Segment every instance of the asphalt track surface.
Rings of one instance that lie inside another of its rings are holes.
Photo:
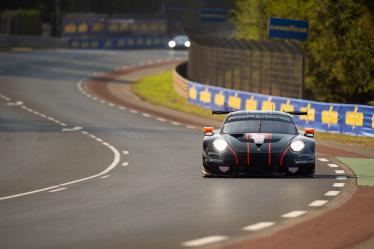
[[[324,196],[327,191],[334,190],[333,185],[336,181],[336,169],[327,166],[326,162],[317,161],[317,178],[276,179],[268,178],[225,179],[205,179],[201,177],[201,132],[184,126],[112,107],[86,97],[77,88],[77,82],[95,72],[111,70],[115,67],[153,60],[186,56],[185,52],[172,52],[164,50],[130,51],[126,52],[111,51],[58,50],[54,51],[35,51],[24,53],[0,53],[0,60],[0,203],[0,248],[177,248],[221,239],[234,238],[247,234],[242,228],[260,222],[270,221],[277,225],[286,221],[282,215],[293,211],[314,209],[308,205],[315,200],[332,200],[334,196]],[[43,191],[21,195],[26,192],[47,188]],[[189,243],[184,242],[207,237],[205,240]]]

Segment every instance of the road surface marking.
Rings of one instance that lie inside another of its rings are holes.
[[[186,127],[190,129],[195,129],[196,127],[195,126],[187,125]]]
[[[333,187],[341,188],[345,186],[345,183],[344,182],[338,182],[340,183],[335,183],[334,182]]]
[[[335,170],[335,173],[338,174],[344,174],[347,173],[343,170]]]
[[[319,207],[324,205],[329,201],[325,200],[318,200],[314,201],[307,206],[315,207]]]
[[[5,104],[8,106],[19,106],[23,105],[23,101],[15,101],[17,102],[11,102]]]
[[[103,142],[104,141],[100,138],[96,137],[95,139],[99,142]]]
[[[325,196],[336,196],[341,192],[339,191],[329,191],[325,193]]]
[[[281,215],[281,217],[286,218],[295,218],[300,216],[306,213],[306,211],[298,210],[294,211],[292,211],[288,213]]]
[[[135,114],[139,112],[138,111],[133,109],[130,109],[130,112]]]
[[[129,162],[124,162],[123,161],[122,166],[128,166],[129,164]]]
[[[166,120],[166,119],[158,117],[157,120],[161,122],[165,122]]]
[[[102,100],[100,100],[100,103],[105,104],[106,104],[106,101]]]
[[[126,108],[122,106],[117,107],[121,110],[126,110]]]
[[[324,158],[318,158],[318,160],[322,162],[325,162],[330,161],[328,159]]]
[[[209,237],[205,237],[198,239],[187,241],[182,243],[182,246],[187,247],[196,247],[205,245],[222,241],[227,240],[227,237],[225,236],[207,236]]]
[[[111,107],[112,107],[116,106],[112,103],[109,103],[107,104]]]
[[[124,155],[128,155],[129,153],[129,151],[124,151],[126,150],[122,151],[122,152]]]
[[[102,142],[102,144],[106,146],[110,146],[111,145],[106,142]]]
[[[347,176],[338,176],[337,175],[336,180],[347,180]]]
[[[255,231],[267,228],[271,226],[275,225],[275,222],[260,222],[249,226],[243,227],[242,230],[247,231]]]
[[[104,179],[110,177],[110,175],[103,175],[105,176],[100,176],[100,178]]]
[[[340,167],[336,164],[328,164],[329,167],[335,168]]]
[[[142,116],[147,117],[151,117],[151,115],[147,113],[142,113]]]
[[[179,126],[181,124],[178,122],[172,121],[174,122],[170,122],[174,125]]]
[[[83,128],[79,126],[76,126],[72,128],[63,128],[62,131],[65,132],[78,131],[83,129]]]
[[[52,192],[50,193],[54,192],[57,192],[67,189],[66,187],[60,187],[62,188],[53,189],[47,192]]]

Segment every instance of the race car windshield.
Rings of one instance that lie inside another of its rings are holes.
[[[290,117],[280,115],[258,114],[246,114],[244,115],[235,115],[228,118],[223,126],[222,132],[229,134],[255,133],[268,133],[289,134],[296,135],[298,134],[297,129]]]

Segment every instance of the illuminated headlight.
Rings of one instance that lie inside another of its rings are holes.
[[[184,43],[185,47],[190,47],[191,44],[190,41],[187,41]]]
[[[176,42],[172,40],[173,41],[169,41],[168,45],[171,49],[172,48],[176,46]]]
[[[300,140],[296,140],[292,142],[290,146],[292,151],[297,152],[299,152],[303,150],[305,146],[304,142]]]
[[[219,151],[224,151],[226,149],[227,145],[228,145],[226,141],[222,139],[216,139],[213,143],[214,147]]]

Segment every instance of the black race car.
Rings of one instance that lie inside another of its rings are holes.
[[[315,171],[315,150],[314,129],[305,129],[304,134],[300,134],[294,122],[291,114],[306,115],[306,113],[295,112],[289,113],[274,111],[243,111],[227,112],[213,111],[213,114],[228,114],[221,128],[214,131],[212,127],[204,127],[203,154],[203,177],[217,176],[313,176]]]

